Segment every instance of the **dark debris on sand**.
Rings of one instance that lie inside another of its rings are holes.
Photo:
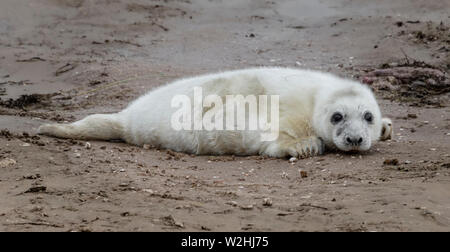
[[[6,107],[9,108],[16,108],[23,109],[28,107],[32,105],[39,105],[42,107],[47,106],[51,104],[50,98],[54,96],[56,94],[32,94],[28,95],[21,95],[19,98],[15,99],[1,100],[0,98],[0,106]]]
[[[442,107],[448,105],[448,95],[450,91],[450,79],[448,69],[435,66],[419,61],[407,59],[400,63],[396,62],[383,64],[378,68],[370,70],[362,77],[362,82],[371,86],[376,91],[382,93],[385,97],[390,99],[409,103],[416,106],[424,106],[428,105],[436,107]]]

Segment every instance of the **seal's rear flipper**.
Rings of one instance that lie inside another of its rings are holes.
[[[85,140],[114,140],[123,139],[123,126],[119,114],[96,114],[87,117],[79,121],[69,124],[46,124],[39,127],[38,132],[40,134],[62,138],[78,139]]]

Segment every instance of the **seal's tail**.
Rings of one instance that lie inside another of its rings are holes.
[[[46,124],[41,126],[38,130],[39,134],[47,135],[62,138],[89,140],[116,140],[123,139],[124,128],[119,114],[94,114],[96,115],[91,115],[79,121],[69,124]]]

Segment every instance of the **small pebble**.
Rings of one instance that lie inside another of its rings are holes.
[[[263,206],[265,206],[269,207],[273,205],[273,202],[271,198],[264,198],[263,201]]]
[[[229,201],[231,202],[227,202],[227,204],[232,206],[236,206],[239,204],[235,201]]]
[[[183,223],[179,221],[175,221],[174,225],[181,228],[184,228],[184,224]]]
[[[7,166],[16,164],[16,161],[12,159],[8,158],[1,160],[0,163],[0,168],[2,168],[7,167]]]
[[[154,194],[154,191],[150,189],[143,189],[142,191],[147,193]]]
[[[255,207],[252,205],[243,205],[245,206],[241,206],[239,207],[243,210],[251,210]]]
[[[300,172],[300,174],[301,178],[305,178],[309,176],[308,175],[307,172],[303,170],[299,170]]]
[[[387,159],[382,163],[385,165],[398,165],[399,163],[398,159]]]

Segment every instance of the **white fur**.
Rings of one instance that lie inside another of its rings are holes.
[[[379,139],[382,128],[382,120],[379,108],[372,92],[366,87],[354,81],[343,79],[333,75],[316,71],[281,68],[255,68],[201,76],[179,80],[151,91],[130,104],[126,109],[116,114],[106,115],[93,115],[73,124],[53,124],[40,126],[39,133],[66,138],[89,139],[121,139],[129,143],[141,146],[146,144],[178,151],[199,154],[225,154],[248,155],[260,154],[276,157],[294,156],[304,157],[323,153],[325,147],[346,150],[366,150]],[[170,125],[172,115],[178,108],[171,108],[171,100],[174,95],[182,94],[192,97],[195,86],[203,88],[204,95],[215,94],[220,96],[240,94],[245,96],[250,94],[257,95],[279,95],[280,107],[280,132],[277,140],[269,142],[260,141],[260,132],[247,130],[239,131],[188,131],[184,130],[176,131]],[[349,149],[344,148],[342,134],[350,135],[355,134],[364,135],[364,143],[358,148],[353,147]],[[346,124],[341,124],[340,137],[336,136],[337,127],[330,123],[330,117],[336,110],[346,114]],[[362,118],[363,113],[368,110],[373,113],[373,124],[369,125]]]
[[[383,118],[382,121],[382,126],[383,128],[381,133],[380,140],[384,141],[387,140],[392,139],[393,133],[394,135],[392,123],[391,119],[387,118]]]

